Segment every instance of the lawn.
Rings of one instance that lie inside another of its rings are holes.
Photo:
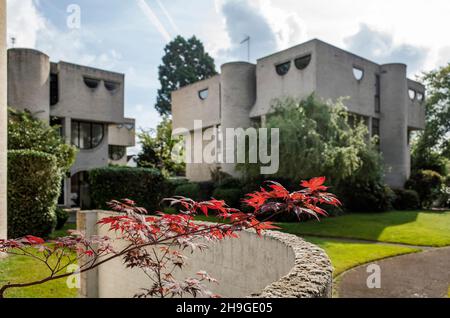
[[[0,285],[3,285],[9,282],[14,283],[23,283],[35,281],[47,277],[50,272],[48,268],[42,263],[30,257],[18,256],[10,256],[4,259],[0,259]],[[69,289],[66,284],[66,279],[60,279],[40,285],[30,287],[10,289],[10,290],[6,292],[5,297],[10,298],[76,298],[78,294],[78,289]]]
[[[4,259],[0,259],[0,286],[8,282],[15,283],[21,283],[33,281],[47,277],[50,272],[48,268],[42,263],[30,257],[16,256],[11,256]],[[41,285],[31,287],[16,289],[10,289],[5,296],[9,298],[74,298],[78,296],[78,289],[69,289],[66,284],[66,279],[52,281]],[[49,239],[54,239],[58,237],[62,237],[67,235],[67,230],[76,228],[74,224],[66,224],[63,229],[53,232]]]
[[[420,249],[414,248],[381,244],[348,242],[335,239],[328,239],[312,237],[302,237],[307,241],[319,246],[324,249],[327,254],[330,258],[334,269],[333,276],[335,277],[347,270],[356,266],[364,264],[369,262],[394,256],[417,252],[421,251]]]
[[[391,211],[393,212],[362,214],[350,214],[338,217],[325,218],[320,221],[313,221],[301,223],[280,223],[283,231],[301,236],[318,236],[340,238],[348,238],[361,239],[384,242],[399,243],[422,246],[433,246],[440,247],[450,245],[450,211],[446,212],[410,211]]]

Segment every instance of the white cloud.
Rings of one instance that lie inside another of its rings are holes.
[[[38,1],[28,0],[8,0],[7,4],[8,16],[8,37],[16,37],[16,42],[15,47],[24,47],[37,49],[45,53],[50,56],[51,60],[56,61],[62,60],[70,62],[102,68],[113,69],[121,58],[121,54],[115,50],[111,50],[98,54],[89,48],[101,45],[100,41],[85,27],[78,29],[74,29],[60,30],[42,15],[37,8]]]
[[[8,23],[7,30],[9,42],[8,43],[11,47],[11,38],[15,37],[15,47],[29,47],[34,48],[36,45],[38,32],[46,29],[46,21],[37,11],[33,0],[7,0]]]

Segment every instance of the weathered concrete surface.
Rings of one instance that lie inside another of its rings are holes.
[[[342,275],[338,290],[339,297],[344,298],[358,298],[362,297],[379,298],[439,298],[446,297],[450,280],[450,247],[427,250],[421,253],[404,255],[375,262],[370,264],[378,264],[381,268],[381,289],[368,289],[366,282],[369,274],[366,271],[368,264],[360,266]]]
[[[6,39],[6,0],[0,0],[0,239],[5,239],[7,235],[7,109],[6,105],[7,99],[7,62]]]
[[[293,235],[268,231],[260,238],[252,231],[244,231],[239,233],[240,239],[228,239],[212,244],[208,250],[202,252],[186,253],[188,259],[183,271],[174,272],[174,276],[180,280],[193,276],[200,270],[204,270],[219,281],[219,284],[211,284],[207,287],[214,293],[226,298],[233,297],[266,297],[270,298],[281,297],[331,297],[332,267],[329,259],[323,250]],[[81,293],[82,297],[119,298],[133,297],[142,288],[148,287],[149,280],[141,270],[135,269],[126,269],[121,258],[104,264],[88,275],[82,274],[82,288]],[[95,211],[78,212],[78,230],[91,234],[114,236],[103,228],[97,226],[96,222],[103,217],[110,216],[111,212]],[[125,243],[117,240],[114,244],[118,251]]]

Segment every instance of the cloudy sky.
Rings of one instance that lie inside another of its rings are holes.
[[[248,34],[252,40],[251,61],[269,54],[313,38],[318,38],[380,63],[399,62],[408,64],[410,77],[450,62],[450,18],[450,1],[442,0],[235,0],[8,0],[8,37],[15,37],[15,46],[36,48],[48,54],[54,62],[61,60],[126,73],[126,115],[137,119],[138,128],[154,128],[160,119],[154,108],[158,83],[157,69],[162,57],[165,44],[178,34],[188,37],[194,35],[200,38],[218,65],[231,60],[247,60],[247,47],[239,44]],[[67,22],[72,4],[79,5],[81,20],[80,28],[70,28]]]

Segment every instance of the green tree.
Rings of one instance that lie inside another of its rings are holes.
[[[57,164],[62,173],[67,172],[73,164],[76,157],[77,149],[73,146],[66,144],[58,132],[59,127],[52,127],[40,120],[33,118],[30,112],[24,111],[20,111],[10,108],[8,110],[8,150],[32,150],[47,153],[55,156],[57,160]]]
[[[450,158],[450,62],[449,64],[424,74],[422,79],[427,89],[426,112],[426,125],[424,130],[418,134],[418,137],[413,144],[412,159],[412,163],[414,171],[423,170],[433,170],[438,172],[444,176],[447,172],[447,165]]]
[[[182,139],[172,137],[172,122],[170,118],[164,117],[161,123],[157,126],[156,130],[152,129],[147,131],[143,131],[138,134],[142,147],[142,151],[138,154],[137,163],[139,167],[148,168],[156,168],[162,171],[167,176],[182,175],[185,170],[185,165],[181,163],[178,163],[172,160],[172,151],[175,146]]]
[[[206,79],[217,74],[213,58],[206,52],[202,42],[194,36],[186,40],[183,36],[178,36],[164,48],[165,54],[162,60],[163,64],[159,66],[159,80],[162,87],[158,90],[157,101],[155,107],[158,112],[162,115],[171,115],[171,93],[176,90],[182,87],[198,81]]]
[[[266,124],[267,128],[280,128],[280,164],[278,172],[274,177],[287,178],[294,180],[306,179],[319,175],[327,176],[335,186],[344,180],[361,178],[366,180],[381,181],[382,175],[381,155],[376,151],[376,140],[368,138],[368,130],[363,121],[354,116],[349,115],[341,101],[331,105],[319,101],[312,95],[301,102],[291,98],[275,101],[274,106],[274,112],[268,116]],[[251,165],[239,166],[253,177],[259,173],[259,166]]]

